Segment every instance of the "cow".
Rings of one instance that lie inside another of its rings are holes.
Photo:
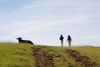
[[[27,44],[31,44],[34,45],[33,42],[32,42],[29,40],[22,40],[22,38],[21,37],[17,37],[19,38],[15,38],[19,41],[19,43]]]

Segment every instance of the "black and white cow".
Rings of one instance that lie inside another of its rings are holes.
[[[33,44],[34,46],[33,42],[32,42],[29,40],[22,40],[22,38],[20,36],[19,38],[15,38],[19,41],[19,43],[29,44]]]

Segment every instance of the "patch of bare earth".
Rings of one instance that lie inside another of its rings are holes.
[[[33,54],[35,58],[36,62],[36,67],[56,67],[53,62],[53,56],[50,56],[45,53],[47,52],[42,51],[42,48],[44,47],[35,47],[33,50]]]
[[[85,65],[85,67],[97,67],[97,63],[93,61],[91,61],[88,57],[84,56],[81,56],[77,51],[69,49],[67,49],[66,52],[67,53],[71,56],[74,57],[76,62],[81,62],[81,65]]]

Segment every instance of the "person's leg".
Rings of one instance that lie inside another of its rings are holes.
[[[71,41],[68,41],[69,48],[71,45]]]
[[[69,47],[71,47],[71,41],[69,41]]]
[[[63,46],[63,40],[61,40],[61,46]]]

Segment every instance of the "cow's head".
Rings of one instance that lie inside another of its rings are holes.
[[[18,40],[22,40],[22,38],[20,36],[19,38],[15,38]]]

